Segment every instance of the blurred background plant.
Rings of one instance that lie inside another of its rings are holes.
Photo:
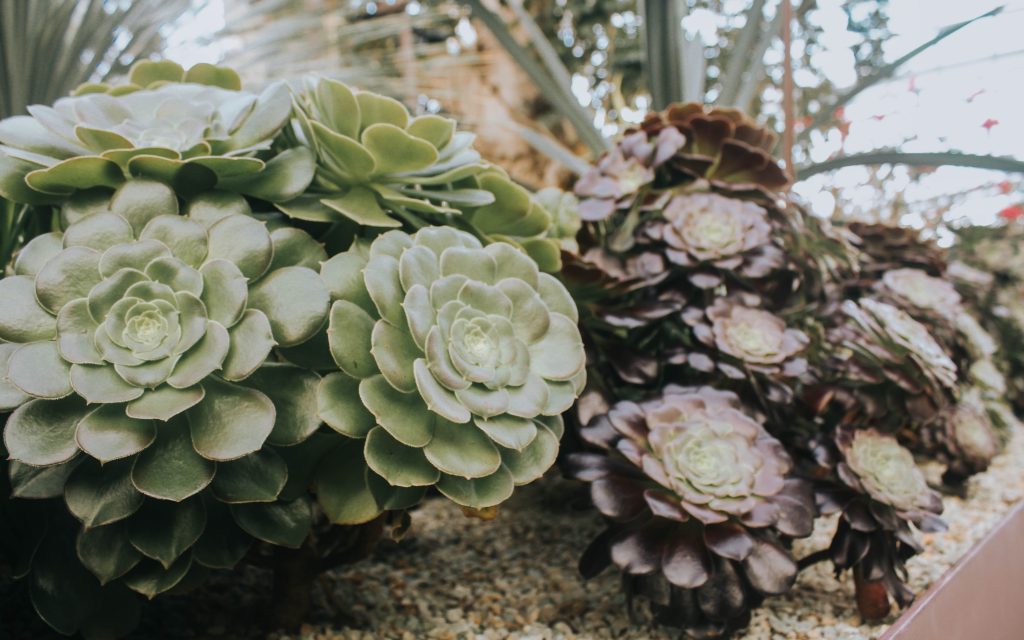
[[[793,189],[817,215],[898,222],[926,229],[950,243],[950,229],[969,221],[989,222],[1020,203],[1019,185],[1004,176],[1024,172],[1024,163],[1012,158],[1024,126],[1009,110],[1015,90],[1002,80],[1021,68],[1023,50],[1013,46],[1013,25],[1024,12],[1022,0],[979,5],[853,0],[842,3],[789,0],[178,0],[158,3],[115,0],[66,0],[44,3],[1,0],[5,36],[0,61],[0,116],[20,112],[31,102],[49,102],[82,80],[98,80],[124,72],[134,59],[158,52],[184,63],[230,61],[253,87],[279,77],[297,78],[309,70],[400,99],[417,112],[448,112],[479,134],[485,157],[508,168],[513,178],[528,186],[568,185],[623,130],[640,122],[646,112],[683,99],[742,108],[781,134],[785,132],[785,95],[791,95],[792,158],[798,178]],[[786,25],[792,60],[791,91],[786,91]],[[12,51],[30,53],[28,64],[13,65]],[[22,70],[55,66],[59,72],[40,76]],[[787,157],[785,135],[775,153]]]
[[[816,214],[894,221],[930,229],[948,243],[948,227],[960,225],[966,217],[990,222],[1018,187],[1000,187],[1006,172],[1021,173],[1024,164],[1010,157],[1023,126],[1005,111],[1012,90],[998,80],[1020,68],[1021,53],[1008,37],[1024,3],[932,7],[930,3],[853,0],[842,3],[760,0],[208,0],[209,15],[223,16],[223,29],[208,21],[189,28],[221,43],[218,50],[202,53],[244,59],[253,83],[275,75],[292,75],[311,69],[392,95],[423,112],[448,111],[479,133],[485,153],[528,186],[563,185],[605,149],[609,140],[669,101],[686,99],[742,108],[783,134],[785,85],[784,9],[790,8],[792,68],[792,155],[798,179],[793,192],[807,200]],[[975,49],[979,54],[965,58],[958,52]]]

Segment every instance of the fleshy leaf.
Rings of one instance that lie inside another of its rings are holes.
[[[59,399],[72,393],[70,378],[70,366],[61,356],[54,340],[25,344],[12,353],[7,364],[7,380],[20,390],[34,397],[46,399]]]
[[[371,430],[366,439],[365,450],[366,461],[370,468],[385,479],[389,484],[400,487],[427,486],[435,484],[440,477],[440,473],[426,458],[422,449],[407,446],[394,439],[386,430],[378,426]]]
[[[249,294],[246,279],[238,267],[226,260],[212,260],[201,267],[204,284],[202,300],[206,308],[208,318],[218,322],[226,327],[233,327],[245,310]]]
[[[359,384],[359,395],[364,405],[377,418],[377,423],[401,443],[413,447],[423,447],[430,442],[434,434],[435,418],[428,410],[416,393],[403,393],[393,388],[381,374],[364,380]]]
[[[165,422],[185,411],[201,401],[205,394],[203,387],[198,385],[184,389],[177,389],[165,384],[151,390],[146,390],[139,398],[128,403],[125,409],[125,414],[133,418],[142,419],[153,419]]]
[[[417,388],[426,403],[428,409],[447,419],[457,423],[465,423],[470,421],[471,415],[468,409],[460,403],[453,392],[441,386],[428,369],[425,359],[419,358],[414,363],[414,373],[417,384]]]
[[[128,457],[140,452],[153,443],[156,437],[156,428],[152,421],[135,419],[126,415],[123,407],[112,405],[102,405],[85,416],[78,424],[76,432],[77,442],[83,451],[103,463]]]
[[[233,215],[222,219],[211,226],[208,231],[209,237],[208,260],[224,259],[236,265],[247,278],[254,280],[264,274],[272,259],[273,247],[269,232],[264,223],[247,216]]]
[[[130,520],[127,527],[130,543],[144,555],[161,563],[166,570],[198,540],[206,523],[206,516],[202,501],[196,498],[177,503],[171,503],[160,501],[151,501],[146,504],[137,516]]]
[[[113,524],[82,530],[78,535],[76,542],[77,555],[82,564],[92,572],[102,584],[106,584],[124,575],[138,564],[142,556],[129,542],[123,524]]]
[[[330,427],[341,434],[354,438],[364,438],[376,424],[374,416],[364,406],[359,395],[360,381],[341,372],[335,372],[327,375],[319,382],[317,393],[317,409],[319,417]]]
[[[255,309],[248,309],[229,331],[229,352],[223,364],[222,376],[228,381],[237,381],[247,378],[262,364],[266,361],[272,349],[276,345],[269,321],[264,313]]]
[[[253,387],[264,394],[272,401],[276,414],[274,426],[268,438],[269,443],[280,446],[290,446],[302,442],[318,429],[321,421],[316,411],[317,401],[316,396],[321,377],[313,372],[286,364],[268,363],[259,369],[245,381],[245,385]]]
[[[184,217],[176,215],[162,215],[152,219],[141,232],[140,239],[152,239],[157,240],[168,246],[174,256],[194,268],[198,268],[206,258],[208,247],[206,231],[201,224]]]
[[[69,479],[65,488],[65,501],[71,513],[87,527],[102,526],[123,520],[134,514],[144,502],[144,498],[131,484],[131,461],[119,461],[101,465],[90,460],[78,466]]]
[[[90,404],[97,403],[101,404],[128,402],[142,396],[143,389],[129,384],[120,377],[112,366],[99,366],[74,364],[71,368],[70,379],[72,388]]]
[[[229,503],[272,502],[276,500],[287,481],[287,465],[273,450],[266,448],[253,454],[234,461],[218,464],[217,472],[212,485],[213,494],[222,502]]]
[[[181,501],[197,493],[209,485],[215,473],[215,464],[197,454],[192,445],[187,421],[180,416],[166,423],[159,424],[157,430],[157,440],[137,457],[132,472],[132,482],[141,493],[163,500]]]
[[[553,313],[548,331],[540,340],[529,346],[532,370],[546,379],[560,381],[569,380],[581,371],[585,365],[585,357],[579,330],[575,323],[567,317],[559,313]]]
[[[86,297],[91,289],[100,282],[99,264],[101,253],[93,249],[85,247],[71,247],[62,251],[44,265],[36,276],[35,285],[36,299],[55,316],[62,307],[73,299]]]
[[[36,300],[33,279],[27,276],[11,276],[0,279],[0,299],[4,300],[0,307],[0,339],[10,342],[23,343],[52,339],[56,333],[56,319],[43,308]]]
[[[327,255],[322,245],[306,232],[292,227],[283,227],[271,231],[271,238],[274,249],[274,256],[268,271],[272,272],[280,268],[292,266],[305,267],[319,272],[322,263],[327,260]]]
[[[275,411],[273,403],[263,393],[210,377],[204,381],[205,397],[187,412],[192,441],[197,452],[207,459],[221,461],[232,460],[256,451],[262,446],[274,425]]]
[[[523,485],[540,478],[554,463],[557,457],[559,448],[558,438],[546,428],[538,426],[536,436],[529,445],[520,451],[505,449],[501,451],[503,464],[511,471],[515,485]]]
[[[538,430],[536,424],[531,420],[505,414],[486,419],[477,418],[473,422],[495,442],[505,448],[521,451],[529,445],[535,439]]]
[[[374,327],[371,339],[372,343],[371,352],[380,370],[391,386],[402,392],[411,392],[416,390],[416,383],[413,371],[413,364],[416,358],[422,357],[423,353],[411,338],[407,331],[401,330],[386,322],[376,322]]]
[[[239,504],[231,506],[232,515],[240,527],[255,538],[273,544],[291,548],[299,548],[309,534],[312,524],[310,504],[303,498],[288,502]]]
[[[369,486],[367,476],[369,472],[364,459],[363,445],[362,441],[346,439],[323,459],[318,468],[316,479],[316,490],[318,502],[331,522],[336,524],[351,525],[366,523],[377,517],[384,510]]]
[[[215,569],[231,569],[243,558],[253,543],[253,539],[235,524],[227,505],[212,500],[206,502],[207,516],[206,527],[200,539],[193,545],[192,550],[194,560],[204,566]]]
[[[471,424],[456,424],[443,420],[438,420],[432,439],[423,450],[430,463],[448,475],[470,479],[488,476],[497,472],[501,464],[501,457],[497,448],[483,431]]]
[[[269,320],[275,338],[280,345],[287,347],[302,343],[312,337],[323,325],[326,319],[330,302],[328,289],[316,272],[304,267],[285,267],[269,274],[250,289],[249,306],[264,312]]]
[[[78,450],[75,438],[75,427],[88,410],[81,399],[72,396],[59,400],[33,400],[21,406],[8,417],[4,433],[4,443],[11,459],[37,466],[53,465],[70,460]]]
[[[70,475],[86,457],[82,456],[76,456],[67,462],[44,467],[36,467],[13,460],[9,461],[10,496],[29,499],[44,499],[57,498],[63,496],[66,483]]]
[[[162,593],[169,591],[179,584],[185,577],[192,565],[192,559],[191,554],[184,554],[169,568],[165,569],[156,561],[144,560],[123,578],[122,582],[129,588],[147,598],[151,599]]]
[[[331,306],[327,333],[332,357],[339,368],[350,376],[361,379],[374,375],[377,371],[377,365],[371,353],[374,320],[367,312],[355,304],[345,300],[338,300]]]
[[[500,467],[495,473],[481,478],[469,479],[448,475],[443,475],[437,485],[438,490],[444,495],[458,504],[475,509],[481,509],[496,506],[509,498],[514,490],[514,484],[512,475],[506,467]]]

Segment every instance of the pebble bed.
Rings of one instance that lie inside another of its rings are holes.
[[[575,571],[581,548],[601,529],[600,519],[576,510],[585,499],[572,484],[554,479],[521,490],[492,523],[464,517],[459,509],[442,501],[431,502],[415,515],[411,537],[383,562],[366,562],[329,578],[333,600],[348,604],[348,611],[367,624],[361,629],[308,625],[298,636],[276,635],[277,640],[413,640],[421,638],[444,640],[519,640],[676,639],[679,632],[629,623],[616,574],[611,570],[584,584]],[[942,575],[976,542],[995,526],[1013,504],[1024,499],[1024,438],[1019,432],[988,471],[969,480],[966,499],[946,497],[944,517],[950,526],[946,533],[925,535],[926,551],[909,561],[910,585],[919,594]],[[754,613],[750,627],[740,638],[752,640],[877,639],[896,616],[877,626],[861,625],[854,603],[852,579],[836,579],[827,561],[803,571],[791,593],[770,599]],[[820,520],[812,536],[795,544],[797,558],[828,546],[836,522],[833,518]],[[927,470],[936,481],[941,470],[937,465]]]
[[[584,584],[575,572],[579,553],[603,525],[588,508],[585,490],[578,484],[552,477],[520,490],[492,522],[465,517],[457,507],[440,499],[429,502],[414,514],[412,529],[400,545],[385,545],[374,558],[323,577],[308,623],[297,633],[266,632],[257,621],[271,589],[267,572],[254,569],[215,578],[198,592],[161,598],[150,607],[135,638],[192,638],[292,640],[605,640],[675,640],[679,632],[628,621],[617,575],[611,570]],[[925,536],[926,551],[909,562],[910,586],[918,593],[927,588],[1024,497],[1024,435],[1018,432],[988,471],[969,480],[966,499],[947,497],[944,517],[950,526],[946,533]],[[750,627],[737,640],[877,639],[896,615],[877,627],[862,625],[855,610],[852,580],[835,578],[827,561],[804,571],[790,594],[769,599],[754,614]],[[0,585],[0,637],[32,639],[57,638],[31,615],[28,604]],[[821,519],[811,537],[794,544],[797,558],[828,545],[835,519]],[[940,468],[927,470],[937,480]]]

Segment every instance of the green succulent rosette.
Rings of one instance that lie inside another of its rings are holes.
[[[15,116],[0,122],[0,195],[12,201],[33,204],[58,204],[77,191],[93,188],[115,189],[127,180],[140,177],[158,180],[174,187],[180,193],[194,194],[214,189],[240,193],[270,201],[289,200],[303,192],[313,177],[314,161],[307,148],[295,148],[276,154],[270,150],[274,139],[289,120],[292,108],[289,88],[283,82],[272,85],[258,95],[242,91],[236,72],[202,63],[186,71],[174,62],[143,61],[134,66],[126,86],[83,85],[74,96],[59,99],[53,106],[33,105],[28,116]]]
[[[277,207],[287,215],[303,220],[333,223],[341,222],[382,229],[403,227],[403,221],[417,226],[449,223],[453,217],[460,218],[488,241],[506,241],[521,247],[547,271],[557,271],[560,266],[558,240],[547,237],[552,226],[551,215],[521,187],[513,183],[502,171],[485,162],[473,147],[474,134],[456,130],[455,121],[436,115],[412,116],[399,101],[370,92],[353,90],[338,81],[322,78],[308,78],[304,90],[296,97],[295,122],[289,133],[296,147],[311,149],[316,158],[316,175],[308,192]]]
[[[555,460],[563,427],[560,415],[571,406],[585,384],[585,358],[574,303],[564,287],[515,247],[501,242],[484,246],[471,234],[444,227],[427,227],[412,235],[395,230],[378,237],[368,248],[360,244],[324,263],[321,274],[333,294],[328,333],[330,351],[339,370],[323,377],[318,394],[321,418],[333,429],[354,440],[345,442],[346,453],[325,467],[331,476],[346,475],[347,484],[334,477],[321,478],[317,488],[322,507],[337,522],[365,521],[397,502],[413,501],[431,486],[458,504],[475,509],[493,507],[508,498],[515,487],[539,478]],[[365,509],[352,511],[355,486],[347,476],[361,474]],[[336,469],[347,460],[351,472],[343,474]]]
[[[316,413],[318,374],[292,365],[271,363],[274,348],[301,344],[321,330],[326,321],[330,295],[315,269],[326,257],[321,247],[303,232],[289,228],[270,230],[264,222],[199,197],[191,203],[196,215],[180,216],[174,191],[160,182],[128,181],[112,196],[107,210],[90,209],[61,232],[39,236],[23,248],[14,265],[14,274],[0,281],[0,411],[12,410],[2,436],[9,459],[12,497],[61,499],[76,521],[68,534],[30,565],[34,601],[44,618],[59,630],[73,634],[72,622],[58,622],[63,596],[89,599],[115,584],[150,598],[196,578],[208,568],[227,568],[239,561],[254,539],[292,547],[301,545],[311,527],[312,513],[302,474],[301,454],[321,423]],[[69,555],[79,563],[53,562]]]

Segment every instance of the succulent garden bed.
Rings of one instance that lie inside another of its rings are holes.
[[[102,640],[130,635],[261,635],[269,628],[359,638],[553,637],[842,637],[878,635],[859,620],[889,622],[1021,496],[1022,429],[1009,404],[1018,402],[1019,354],[1024,316],[1013,260],[985,265],[985,238],[966,237],[956,249],[972,267],[910,231],[878,224],[837,226],[809,215],[788,192],[790,178],[771,155],[776,135],[738,111],[688,103],[650,114],[581,176],[572,192],[529,192],[476,152],[473,137],[439,114],[413,115],[398,101],[319,77],[248,94],[230,69],[145,60],[122,83],[85,85],[72,96],[0,123],[0,194],[52,229],[25,240],[0,280],[0,454],[0,576],[24,586],[10,601],[62,634]],[[21,614],[0,621],[22,636],[36,633]]]
[[[580,640],[629,639],[674,640],[679,635],[671,630],[631,623],[624,610],[617,576],[607,574],[583,583],[576,572],[578,540],[597,534],[601,520],[578,510],[586,503],[576,484],[550,476],[512,498],[496,521],[486,522],[464,517],[460,510],[440,500],[430,501],[417,511],[416,524],[402,545],[386,546],[365,562],[325,576],[314,600],[314,608],[296,633],[280,631],[267,634],[256,613],[271,593],[270,575],[251,568],[232,578],[221,577],[195,593],[170,597],[158,603],[132,640],[150,638],[157,632],[168,638],[206,637],[245,640],[267,637],[272,640],[383,640],[442,639]],[[969,480],[966,498],[947,498],[945,516],[950,528],[945,534],[925,538],[925,551],[909,562],[910,586],[923,595],[968,554],[1024,500],[1024,435],[1019,432],[987,471]],[[828,565],[820,564],[803,572],[791,593],[767,601],[738,640],[880,639],[901,616],[895,612],[879,624],[862,624],[856,609],[851,579],[836,579]],[[0,595],[0,618],[11,638],[57,638],[32,616],[21,598]],[[826,544],[835,526],[834,519],[821,520],[811,537],[796,544],[797,555]],[[885,640],[921,637],[894,635]],[[928,618],[927,607],[918,615]]]

